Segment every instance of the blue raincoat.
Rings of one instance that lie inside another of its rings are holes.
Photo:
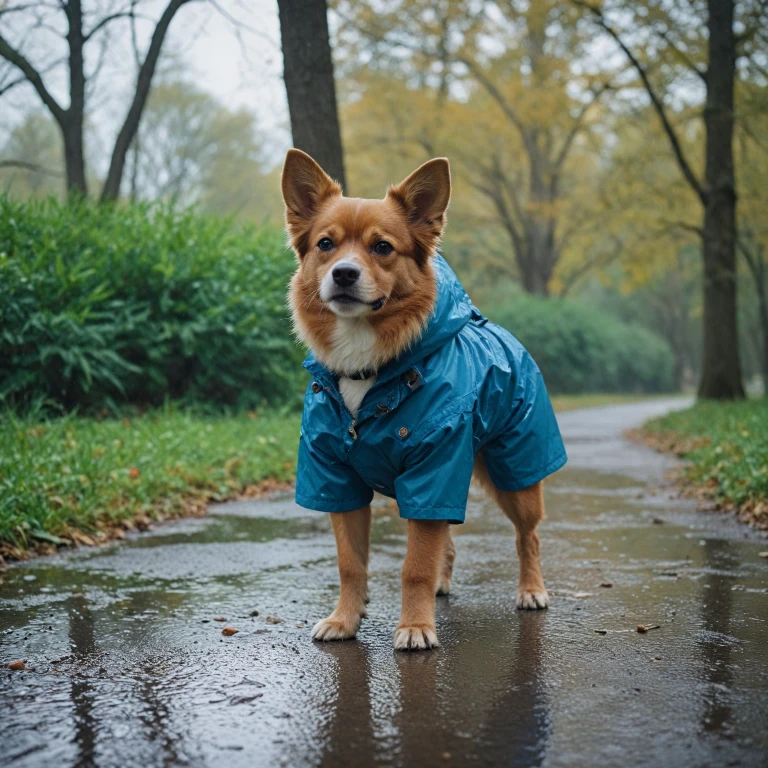
[[[458,279],[440,255],[434,265],[438,287],[436,307],[420,340],[403,354],[380,369],[378,379],[366,394],[355,419],[345,407],[336,377],[310,354],[303,366],[314,376],[305,396],[297,469],[296,502],[303,507],[324,512],[346,512],[368,505],[376,491],[397,500],[401,518],[463,523],[475,455],[482,450],[492,482],[503,491],[517,491],[536,483],[564,465],[567,458],[552,406],[538,367],[520,342],[506,330],[486,320],[471,302]]]

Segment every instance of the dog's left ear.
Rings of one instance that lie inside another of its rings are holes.
[[[307,241],[312,220],[323,202],[331,197],[342,195],[341,186],[328,176],[322,169],[309,155],[298,149],[290,149],[287,153],[283,169],[281,183],[283,196],[286,207],[285,213],[287,230],[293,247],[300,258],[307,252]]]
[[[447,158],[436,158],[425,163],[399,184],[388,189],[387,196],[401,205],[407,214],[410,227],[420,254],[427,257],[434,255],[445,226],[447,209],[450,199],[451,189],[450,168]]]

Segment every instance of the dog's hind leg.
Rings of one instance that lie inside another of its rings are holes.
[[[331,513],[330,517],[337,545],[340,580],[340,595],[336,608],[329,617],[317,623],[312,630],[312,638],[316,640],[343,640],[355,637],[362,617],[366,615],[368,563],[371,519],[370,505],[357,510],[340,513]]]
[[[437,596],[450,594],[453,567],[456,555],[456,549],[451,530],[450,524],[445,535],[444,554],[437,586]]]
[[[504,513],[514,524],[516,531],[516,542],[520,568],[520,579],[516,606],[521,609],[533,609],[548,608],[549,598],[545,588],[539,561],[539,538],[535,530],[544,516],[543,483],[539,482],[527,488],[512,492],[499,491],[490,479],[483,456],[478,454],[475,460],[474,477],[484,489],[498,504]]]
[[[408,541],[407,552],[402,571],[402,606],[400,622],[395,632],[394,647],[400,650],[421,650],[438,646],[434,619],[436,590],[444,558],[449,525],[446,521],[424,521],[410,519],[408,523]]]

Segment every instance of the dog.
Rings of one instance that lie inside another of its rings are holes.
[[[305,396],[297,471],[296,502],[303,507],[329,513],[338,551],[340,594],[335,611],[313,627],[312,638],[321,641],[354,638],[366,613],[371,501],[375,491],[396,499],[401,517],[408,519],[407,551],[402,571],[402,611],[393,639],[396,650],[420,650],[439,646],[435,626],[435,597],[450,592],[455,550],[450,525],[463,522],[472,475],[515,526],[520,575],[517,608],[546,609],[549,601],[540,569],[537,527],[544,515],[542,480],[566,463],[566,454],[542,376],[529,354],[509,332],[484,319],[438,251],[452,189],[448,159],[438,158],[426,162],[380,200],[349,198],[309,155],[292,148],[287,154],[282,174],[287,235],[299,265],[288,288],[295,333],[311,352],[304,365],[313,377]]]

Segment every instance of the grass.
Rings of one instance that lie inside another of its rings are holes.
[[[768,530],[768,398],[729,403],[702,401],[687,410],[671,413],[646,424],[642,432],[650,444],[659,449],[677,454],[688,462],[683,471],[683,478],[694,492],[712,499],[723,508],[738,510],[741,519]]]
[[[47,420],[34,415],[22,418],[7,412],[0,416],[0,553],[17,559],[31,549],[49,553],[60,543],[90,543],[121,534],[123,529],[146,524],[152,519],[203,513],[207,502],[251,494],[266,482],[285,482],[294,480],[300,413],[239,413],[232,415],[206,415],[170,406],[121,419],[97,419],[73,415]],[[583,395],[552,398],[557,410],[627,402],[641,397],[614,395]]]
[[[198,512],[205,501],[233,497],[253,489],[248,487],[265,480],[288,481],[294,477],[300,414],[250,414],[206,416],[169,407],[131,418],[102,420],[72,416],[43,421],[6,414],[0,420],[0,550],[13,557],[34,546],[50,549],[59,539],[88,540],[88,533],[102,537],[121,529],[120,523],[137,519],[160,518]]]

